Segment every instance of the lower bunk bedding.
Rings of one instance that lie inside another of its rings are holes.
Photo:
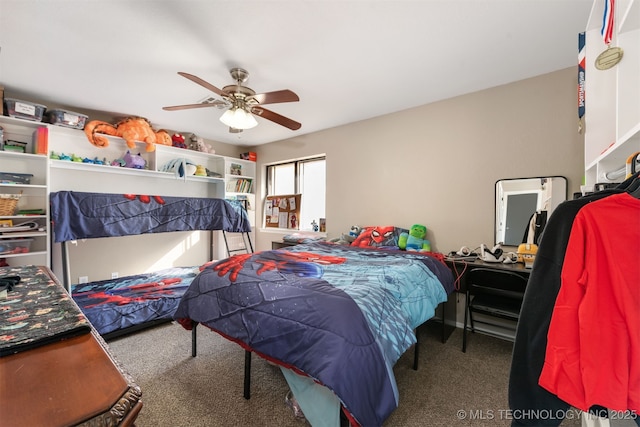
[[[183,327],[190,330],[199,323],[284,368],[285,377],[305,414],[318,413],[317,419],[306,418],[314,425],[327,425],[323,412],[333,399],[353,425],[380,426],[397,406],[399,399],[393,368],[399,357],[416,342],[415,329],[434,315],[436,307],[454,290],[454,277],[439,254],[410,252],[341,246],[325,242],[316,242],[275,250],[234,256],[205,267],[193,281],[182,298],[174,316]]]
[[[106,280],[74,285],[71,290],[72,297],[95,328],[105,338],[111,338],[163,322],[171,321],[181,298],[190,284],[199,271],[199,266],[194,267],[176,267],[165,269],[152,273],[129,276],[116,279]]]

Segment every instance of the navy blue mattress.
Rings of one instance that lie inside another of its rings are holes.
[[[116,279],[79,284],[72,287],[72,297],[87,318],[99,333],[105,336],[143,326],[171,320],[184,293],[199,271],[197,267],[175,267],[152,273],[135,275]]]

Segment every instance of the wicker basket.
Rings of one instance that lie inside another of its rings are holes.
[[[21,197],[22,193],[18,194],[0,194],[0,216],[11,216],[15,214],[18,203]]]

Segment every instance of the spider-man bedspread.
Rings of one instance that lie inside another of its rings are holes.
[[[213,198],[171,197],[140,195],[61,191],[50,193],[50,200],[55,243],[81,239],[122,236],[179,231],[204,230],[223,230],[231,232],[251,232],[249,219],[240,202]]]
[[[71,289],[73,299],[98,332],[103,336],[141,325],[162,320],[171,320],[181,298],[191,282],[198,272],[198,267],[173,267],[152,273],[142,274],[119,278],[74,285]]]
[[[204,269],[194,280],[185,293],[174,316],[186,329],[191,329],[194,322],[200,323],[264,357],[312,378],[332,390],[342,403],[351,419],[364,426],[380,425],[398,405],[398,395],[392,368],[396,361],[415,341],[414,329],[434,315],[435,309],[453,290],[453,275],[443,262],[435,257],[419,253],[349,247],[327,243],[310,243],[279,250],[236,256],[218,262]]]

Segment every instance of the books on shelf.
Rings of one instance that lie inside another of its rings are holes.
[[[226,190],[227,192],[246,193],[250,193],[252,190],[252,179],[239,178],[237,179],[233,179],[228,181]]]

